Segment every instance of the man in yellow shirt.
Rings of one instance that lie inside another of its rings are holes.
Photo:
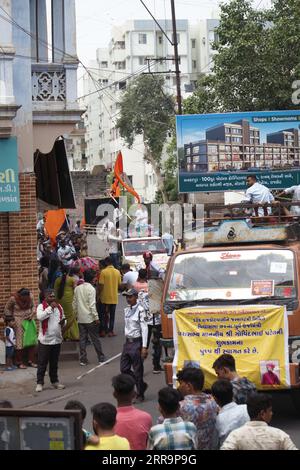
[[[130,450],[130,446],[128,440],[115,434],[114,427],[116,423],[116,419],[117,413],[116,407],[109,403],[100,403],[93,406],[91,410],[93,417],[93,428],[94,432],[99,438],[99,443],[96,445],[87,445],[84,450]]]
[[[105,260],[106,266],[101,272],[99,279],[99,298],[101,305],[101,315],[102,319],[101,324],[101,332],[100,336],[104,336],[107,334],[108,337],[112,337],[116,335],[113,330],[114,329],[115,315],[116,307],[118,303],[118,291],[121,284],[121,272],[114,268],[112,259],[109,257]],[[109,315],[109,325],[107,325],[108,313]]]

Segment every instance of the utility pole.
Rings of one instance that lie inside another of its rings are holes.
[[[181,86],[180,71],[179,66],[178,45],[177,36],[176,19],[175,8],[175,4],[174,0],[171,0],[172,23],[173,33],[173,40],[172,40],[174,48],[175,71],[176,75],[177,98],[178,112],[179,115],[183,114],[182,113],[182,107]]]

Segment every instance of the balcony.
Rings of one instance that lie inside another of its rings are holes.
[[[77,68],[77,64],[66,64],[60,65],[49,63],[32,63],[32,98],[33,122],[44,124],[48,122],[66,124],[74,124],[78,122],[83,111],[79,109],[76,93]]]

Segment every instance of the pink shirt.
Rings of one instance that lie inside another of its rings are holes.
[[[126,406],[122,407],[117,407],[117,415],[115,429],[115,433],[120,436],[125,438],[129,441],[131,450],[145,450],[147,446],[147,442],[148,434],[152,425],[152,417],[148,413],[138,409],[132,406]]]
[[[142,283],[137,281],[133,286],[138,292],[142,291],[143,289],[143,291],[148,293],[148,283],[146,282],[147,283]]]

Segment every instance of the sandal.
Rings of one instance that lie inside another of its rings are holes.
[[[20,369],[27,369],[27,366],[23,365],[25,364],[21,364],[17,367]]]
[[[36,368],[39,366],[35,363],[30,362],[29,364],[28,362],[28,366],[31,367]]]

